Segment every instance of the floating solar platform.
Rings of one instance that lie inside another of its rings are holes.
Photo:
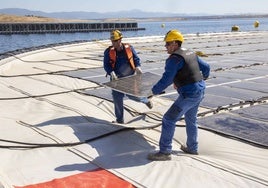
[[[245,108],[233,111],[232,113],[235,113],[240,115],[240,116],[252,119],[256,119],[255,120],[268,122],[268,118],[267,114],[268,110],[268,104],[259,104],[261,105],[256,105],[252,106],[249,108]]]
[[[255,83],[250,81],[246,81],[241,83],[236,83],[230,84],[231,87],[244,89],[254,91],[260,92],[265,94],[264,95],[268,93],[268,87],[267,87],[268,85],[264,83],[260,83],[256,82]]]
[[[236,99],[228,97],[216,95],[212,95],[208,93],[207,93],[202,101],[200,105],[203,107],[210,108],[216,109],[215,108],[228,105],[236,103],[234,104],[236,104],[240,102],[240,100],[238,99]]]
[[[241,111],[235,112],[235,111],[231,113],[225,113],[217,114],[215,115],[202,118],[199,118],[198,123],[201,127],[216,131],[217,132],[232,136],[246,141],[262,145],[266,147],[268,147],[268,139],[267,135],[268,129],[268,122],[261,121],[254,119],[249,118],[249,117],[253,117],[253,115],[249,116],[238,116],[238,114],[242,112]],[[246,112],[249,113],[256,115],[256,112],[257,108],[252,109],[248,108]],[[262,111],[262,108],[258,109]],[[245,112],[244,115],[246,114]]]
[[[165,163],[153,163],[147,160],[147,154],[158,148],[162,117],[172,102],[178,98],[178,94],[172,86],[168,87],[165,94],[152,98],[154,109],[144,108],[144,104],[137,103],[129,100],[125,104],[125,124],[111,123],[115,120],[111,89],[115,89],[136,96],[147,96],[151,88],[160,78],[164,70],[167,55],[162,36],[152,37],[123,38],[128,43],[133,44],[142,62],[143,74],[110,82],[103,68],[103,52],[110,44],[110,40],[89,42],[59,46],[31,52],[13,54],[0,61],[0,80],[1,106],[5,107],[0,113],[2,140],[0,171],[0,187],[29,187],[51,185],[50,187],[58,187],[52,182],[65,183],[66,178],[81,179],[84,173],[93,173],[94,179],[101,179],[102,175],[94,176],[100,171],[110,172],[117,178],[130,183],[135,187],[152,187],[157,188],[178,186],[185,187],[206,187],[208,183],[212,187],[268,187],[268,121],[267,117],[268,103],[267,87],[268,77],[267,54],[268,32],[259,32],[240,32],[212,33],[196,35],[186,33],[183,47],[208,54],[203,59],[211,65],[211,76],[206,82],[207,87],[205,97],[201,104],[198,112],[199,134],[199,156],[193,156],[183,153],[180,149],[182,143],[186,143],[185,127],[177,127],[174,136],[172,161]],[[77,187],[93,182],[90,178],[86,178]],[[108,187],[101,181],[99,187]],[[13,167],[19,166],[19,174]],[[53,146],[44,149],[44,145]],[[54,160],[47,160],[49,155]],[[41,176],[36,176],[37,170]],[[190,179],[188,173],[193,174]],[[109,178],[112,182],[115,178]]]
[[[210,87],[206,89],[206,93],[214,95],[219,96],[229,97],[235,99],[239,99],[240,101],[253,100],[254,100],[267,96],[267,94],[255,91],[254,91],[247,89],[243,89],[235,88],[228,86],[217,86],[213,87]],[[212,100],[211,102],[213,102]]]

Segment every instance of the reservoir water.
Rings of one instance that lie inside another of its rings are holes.
[[[127,31],[123,32],[124,37],[134,37],[147,36],[164,35],[168,30],[173,29],[178,29],[184,34],[209,33],[230,32],[233,25],[238,25],[241,31],[259,31],[268,30],[268,18],[225,18],[223,19],[203,19],[185,20],[173,22],[138,22],[138,27],[145,28],[145,30],[133,31]],[[17,34],[9,35],[0,35],[0,54],[25,48],[28,48],[52,44],[70,42],[86,40],[86,41],[95,40],[109,39],[109,32],[91,32],[87,33],[70,33],[48,34],[25,34],[21,35]],[[254,28],[254,23],[257,19],[260,23],[259,28]]]

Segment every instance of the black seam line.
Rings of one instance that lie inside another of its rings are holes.
[[[33,76],[41,75],[54,74],[58,74],[66,72],[76,71],[83,70],[87,70],[90,68],[78,68],[71,70],[67,69],[69,70],[54,71],[43,73],[37,73],[29,74],[13,75],[8,75],[10,76],[6,75],[0,75],[0,77],[9,78],[14,77],[18,77]]]
[[[56,106],[71,110],[76,112],[84,117],[87,117],[85,116],[78,111],[74,109],[70,108],[67,108],[66,106],[55,103],[46,99],[40,99],[42,98],[38,99],[42,101],[47,101],[47,102]],[[205,113],[209,113],[213,112],[214,114],[217,113],[222,110],[226,110],[227,109],[228,111],[228,107],[219,107],[215,110],[213,110]],[[258,100],[256,101],[244,101],[244,104],[249,104],[257,102],[261,102]],[[237,104],[233,104],[232,107],[237,106],[241,106],[241,103]],[[26,93],[24,94],[29,95],[28,93],[24,92],[22,93]],[[157,120],[161,120],[160,116],[159,119],[154,119]],[[204,116],[204,113],[202,113],[202,116]],[[132,110],[125,108],[130,111]],[[263,99],[264,99],[268,97],[264,97]],[[155,118],[150,117],[153,119]],[[200,114],[197,115],[200,116]],[[15,89],[17,88],[12,88]],[[221,134],[220,132],[219,134]],[[231,105],[230,106],[231,108]]]
[[[29,61],[23,60],[20,58],[14,55],[13,57],[16,59],[17,59],[25,63],[39,63],[51,65],[60,67],[73,68],[72,66],[68,66],[66,65],[53,63],[53,62],[62,61],[71,61],[72,63],[72,60],[68,59],[61,59],[53,60],[37,61]],[[81,58],[77,58],[75,59],[79,59]],[[73,62],[75,62],[74,60]]]
[[[70,143],[59,143],[60,142],[55,139],[54,140],[51,136],[51,134],[44,132],[41,130],[35,128],[34,126],[21,121],[17,122],[22,125],[30,128],[42,135],[49,138],[53,140],[58,143],[52,144],[45,143],[31,143],[15,141],[3,139],[0,139],[1,142],[5,142],[17,144],[21,144],[19,145],[0,145],[0,148],[15,149],[31,149],[47,147],[67,147],[79,145],[91,142],[108,136],[125,131],[134,130],[146,129],[150,129],[155,128],[161,125],[162,124],[157,124],[152,126],[142,127],[125,127],[106,133],[93,138],[87,139],[83,141]]]
[[[237,175],[241,177],[243,177],[250,180],[264,185],[268,185],[268,181],[267,180],[252,176],[246,174],[242,172],[238,171],[234,169],[234,170],[221,167],[220,165],[214,162],[208,161],[210,160],[203,159],[198,156],[188,155],[190,154],[186,154],[182,156],[185,156],[190,157],[190,158],[198,161],[202,163],[204,163],[208,165],[216,168],[227,172],[233,174]],[[182,142],[181,142],[177,139],[174,138],[172,139],[180,145],[182,145]],[[159,130],[153,129],[157,132],[161,132]],[[185,127],[183,126],[178,126],[181,127]]]
[[[54,64],[49,62],[67,61],[76,62],[72,60],[84,59],[87,57],[73,57],[62,59],[57,59],[41,60],[32,61],[26,60],[21,59],[23,58],[17,57],[15,54],[13,57],[18,60],[22,61],[22,62],[31,64],[32,63],[46,63],[48,64],[60,66],[59,64]],[[83,64],[87,64],[85,63],[80,63]],[[70,67],[68,66],[67,66],[65,67]]]
[[[42,73],[27,74],[19,75],[9,75],[11,76],[4,75],[0,75],[0,77],[7,77],[7,78],[11,77],[15,77],[30,76],[40,75],[53,74],[57,74],[61,73],[75,71],[84,70],[93,69],[91,68],[75,68],[77,69],[69,70],[65,70],[52,72]],[[253,64],[237,66],[228,68],[220,68],[213,70],[212,71],[212,72],[216,72],[228,70],[234,69],[245,68],[255,66],[267,65],[267,63],[265,62],[261,63],[253,63]],[[253,51],[249,51],[247,52],[251,52]],[[77,77],[72,77],[75,78]],[[258,51],[257,49],[256,51]]]
[[[205,112],[202,112],[198,113],[198,116],[202,117],[208,114],[215,114],[220,112],[221,111],[230,111],[234,109],[232,108],[238,107],[242,108],[243,107],[249,105],[251,106],[257,104],[263,104],[267,103],[268,97],[268,96],[265,96],[257,99],[241,101],[239,103],[235,103],[223,106],[218,106],[217,108],[211,109]]]
[[[13,148],[20,149],[18,148],[31,149],[43,147],[62,147],[73,146],[85,143],[87,143],[96,139],[97,139],[111,135],[121,131],[138,129],[139,128],[131,127],[124,127],[124,128],[108,133],[98,136],[98,137],[87,140],[81,142],[69,143],[48,144],[33,144],[30,146],[18,146],[10,145],[8,146],[0,145],[0,148],[9,148],[9,149]],[[54,102],[44,98],[36,97],[35,98],[40,101],[45,101],[50,104],[58,107],[72,111],[77,113],[83,117],[87,120],[88,117],[77,110],[67,106],[60,104]],[[18,122],[28,126],[29,127],[31,127],[32,126],[28,124],[23,122]],[[144,127],[144,129],[147,129],[157,127],[155,126],[152,126],[148,127]],[[19,91],[26,94],[26,95],[30,95],[26,92],[22,91]],[[148,117],[152,116],[151,115],[149,112]],[[130,110],[126,107],[125,108],[126,110]],[[13,141],[8,140],[7,142],[11,142]],[[142,113],[142,115],[146,115],[147,114]],[[20,143],[23,144],[28,144],[26,143]],[[161,125],[156,125],[159,126]],[[45,136],[47,135],[42,135]],[[14,89],[16,89],[15,87]],[[153,117],[152,119],[154,119]],[[3,139],[2,141],[4,141]],[[56,141],[55,139],[54,141]]]
[[[19,92],[25,95],[28,95],[26,96],[21,97],[5,98],[0,98],[0,100],[15,100],[31,98],[37,98],[56,95],[62,94],[75,92],[79,94],[80,94],[84,93],[80,91],[85,90],[89,90],[87,89],[93,90],[97,88],[99,88],[99,86],[95,87],[90,87],[82,88],[71,90],[59,92],[45,94],[39,95],[32,95],[12,86],[9,86],[9,88]]]
[[[34,47],[24,48],[16,50],[10,51],[0,54],[0,57],[3,56],[8,56],[6,57],[0,58],[0,61],[2,59],[3,59],[7,58],[11,56],[21,54],[26,52],[30,52],[36,50],[45,49],[54,47],[58,47],[59,45],[59,47],[72,44],[76,44],[90,42],[93,40],[76,40],[78,41],[63,42],[51,44],[39,45],[41,46]]]
[[[241,140],[247,143],[249,143],[256,146],[264,148],[268,148],[267,146],[257,143],[240,138],[241,137],[231,136],[229,135],[215,130],[202,127],[199,128],[210,131],[216,133],[220,135],[223,135],[230,138]],[[32,145],[36,145],[29,148],[36,148],[41,146],[42,147],[57,147],[71,146],[86,143],[84,142],[77,142],[77,143],[65,144],[61,144],[58,146],[56,145],[58,144],[52,144],[51,146],[47,144],[43,145],[39,144],[36,146],[38,144],[34,144]],[[141,113],[141,115],[145,115],[156,121],[161,121],[161,115],[160,113],[158,117],[157,114],[153,113],[149,113],[147,114]],[[65,106],[54,103],[50,101],[46,100],[49,103],[56,106],[74,111],[74,110],[75,109],[67,108]],[[0,146],[1,149],[1,147],[6,148],[25,148],[25,146],[17,146],[19,147],[13,146]],[[86,118],[86,116],[85,116],[78,111],[76,109],[75,112],[79,113],[81,115]],[[198,113],[198,118],[202,114],[201,116],[204,116],[204,113]],[[135,129],[135,128],[128,127],[126,130]],[[145,127],[145,129],[154,128],[154,126],[152,127]],[[217,108],[215,113],[214,111],[214,114],[219,112]],[[120,132],[126,129],[123,128],[123,130],[117,130]],[[110,133],[108,133],[104,135],[105,138],[105,135],[110,135]],[[210,111],[206,113],[211,113],[211,111]],[[152,117],[152,116],[156,116],[157,117]],[[11,141],[6,141],[9,142],[13,142]],[[42,101],[44,100],[46,99],[42,99]],[[117,131],[113,132],[116,133]],[[102,136],[98,137],[101,138]],[[27,143],[22,143],[25,144]],[[237,105],[236,103],[235,105]],[[221,110],[223,110],[222,108]],[[159,124],[158,126],[160,126]],[[3,141],[2,139],[1,141]],[[183,118],[182,119],[183,121]]]
[[[89,142],[94,140],[97,139],[108,136],[114,133],[120,132],[126,130],[130,130],[139,129],[139,128],[129,127],[124,127],[124,128],[114,131],[105,134],[82,142],[71,143],[53,144],[29,144],[31,145],[35,145],[30,147],[30,148],[45,147],[57,147],[72,146],[81,144]],[[216,133],[223,136],[244,141],[244,142],[249,143],[256,146],[264,148],[268,148],[268,146],[266,146],[262,144],[257,143],[234,136],[231,136],[222,132],[207,128],[203,127],[200,127],[201,129],[208,130],[208,131]],[[157,117],[157,114],[153,113],[150,114],[150,113],[147,114],[141,113],[142,115],[146,115],[152,119],[156,120],[161,121],[160,113],[158,117],[158,118],[154,118],[150,115],[154,115]],[[1,149],[1,147],[6,148],[25,148],[25,146],[17,146],[19,147],[13,146],[0,146]],[[150,129],[155,128],[161,125],[162,124],[157,124],[159,125],[153,126],[140,128],[140,129]],[[204,116],[204,113],[198,113],[198,118],[202,114],[201,116]],[[22,143],[18,142],[14,141],[14,142],[15,143],[26,144],[28,143],[20,142]],[[13,141],[7,140],[6,141],[7,142],[13,142]],[[1,139],[0,140],[1,141],[5,141]],[[62,106],[60,105],[55,105],[58,106]],[[84,117],[81,113],[80,115],[81,115]],[[236,106],[238,105],[236,104],[235,104]],[[219,112],[218,110],[217,113]]]
[[[250,180],[264,185],[268,185],[268,181],[264,179],[259,178],[254,176],[249,175],[243,172],[235,170],[236,169],[229,169],[225,168],[218,164],[214,162],[201,158],[197,156],[198,157],[192,156],[188,156],[191,158],[200,162],[204,163],[208,165],[224,171],[228,172],[232,174],[239,175],[237,176],[243,177]],[[182,144],[179,140],[175,139],[172,139],[180,145],[182,145]]]
[[[67,90],[71,91],[69,92],[74,91],[84,90],[91,89],[91,90],[94,89],[92,90],[97,89],[105,87],[104,86],[95,82],[90,81],[90,82],[86,80],[87,82],[98,85],[98,86],[87,87],[76,89],[69,90],[69,88],[64,87],[60,85],[57,85],[51,82],[44,80],[40,79],[30,76],[29,77],[29,78],[34,80],[37,81],[45,83],[51,85]],[[58,74],[56,75],[65,77],[67,75]],[[84,79],[79,79],[77,80],[81,80],[85,81]],[[73,77],[67,76],[68,77],[72,78]]]
[[[209,114],[213,115],[219,113],[223,111],[232,111],[233,108],[237,107],[242,108],[246,105],[250,105],[250,106],[258,104],[266,104],[268,97],[268,96],[255,100],[249,101],[241,101],[240,103],[232,104],[222,107],[217,107],[216,109],[207,111],[207,112],[198,113],[198,117],[204,117],[204,116]],[[217,134],[220,135],[237,140],[241,141],[245,143],[251,144],[251,145],[266,149],[268,149],[268,145],[263,144],[261,143],[246,139],[243,138],[238,136],[227,134],[223,132],[215,130],[215,129],[199,126],[200,129],[206,130]]]
[[[250,175],[245,173],[244,172],[233,169],[225,168],[218,164],[214,162],[204,159],[202,159],[198,157],[190,157],[193,159],[206,164],[208,165],[216,168],[227,172],[232,174],[237,175],[239,176],[255,182],[259,183],[263,185],[268,185],[268,181],[264,179],[259,178],[255,176]]]
[[[39,127],[31,125],[31,124],[26,123],[22,121],[17,121],[17,123],[25,127],[29,128],[34,131],[41,135],[54,141],[57,143],[63,143],[63,141],[54,136],[54,135],[47,132],[42,129],[39,128]],[[31,143],[31,145],[35,145],[37,144]],[[24,144],[27,145],[25,142]],[[21,143],[22,145],[23,143],[23,142]]]

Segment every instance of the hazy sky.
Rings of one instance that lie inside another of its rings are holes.
[[[111,12],[125,10],[130,10],[137,9],[145,11],[156,12],[185,13],[200,13],[217,14],[238,13],[236,14],[245,13],[255,13],[264,14],[268,13],[268,0],[202,0],[0,0],[0,8],[22,8],[47,12],[72,11],[102,12]]]

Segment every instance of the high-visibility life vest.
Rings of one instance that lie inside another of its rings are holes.
[[[128,61],[129,62],[132,69],[134,70],[136,68],[133,57],[133,53],[129,44],[123,44],[123,49],[126,54]],[[110,47],[109,56],[110,58],[110,62],[113,69],[115,68],[116,60],[116,49],[114,47]]]

